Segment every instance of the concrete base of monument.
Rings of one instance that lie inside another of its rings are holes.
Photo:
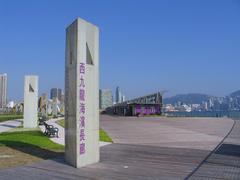
[[[53,137],[49,139],[56,143],[63,145],[65,145],[65,129],[63,127],[56,123],[56,121],[60,120],[61,119],[63,118],[58,118],[56,119],[51,119],[47,121],[47,124],[52,125],[55,127],[57,127],[59,130],[59,137]],[[111,144],[113,143],[99,141],[99,145],[100,147]],[[39,126],[42,132],[46,131],[45,130],[45,127],[43,126]]]

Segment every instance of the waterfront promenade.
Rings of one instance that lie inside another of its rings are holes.
[[[239,153],[240,137],[240,121],[235,121],[225,118],[186,118],[130,117],[101,116],[100,126],[107,131],[115,143],[101,147],[101,162],[79,169],[72,168],[65,163],[63,158],[52,160],[46,160],[38,163],[7,169],[0,170],[0,179],[12,179],[16,178],[21,179],[141,179],[219,179],[223,178],[228,179],[240,179],[240,157]]]

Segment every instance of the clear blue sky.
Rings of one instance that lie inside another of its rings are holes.
[[[130,98],[161,90],[169,90],[168,96],[180,93],[196,92],[222,96],[240,88],[240,1],[236,0],[180,0],[121,0],[117,1],[109,0],[84,1],[78,0],[34,0],[0,0],[0,73],[7,73],[9,78],[8,85],[8,99],[23,99],[23,83],[24,75],[29,74],[39,75],[40,81],[40,93],[49,91],[51,87],[64,87],[64,62],[65,40],[65,29],[76,17],[80,17],[97,25],[100,29],[100,82],[101,88],[110,88],[114,90],[118,84],[123,92]]]

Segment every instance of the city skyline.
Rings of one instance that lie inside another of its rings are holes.
[[[4,74],[0,74],[0,109],[5,108],[8,102],[7,101],[7,83],[8,85],[7,79],[7,75],[5,72]]]
[[[60,101],[62,98],[63,92],[61,88],[51,88],[50,93],[50,99],[52,99],[56,98]]]
[[[113,95],[111,90],[109,89],[100,89],[99,92],[99,108],[102,109],[107,109],[105,108],[109,107],[113,105]]]
[[[72,3],[65,1],[45,1],[33,2],[24,0],[20,2],[16,1],[0,1],[0,21],[4,28],[0,28],[0,73],[8,73],[8,100],[23,100],[23,84],[24,76],[28,74],[35,74],[39,76],[39,93],[49,92],[52,87],[58,87],[64,90],[64,63],[65,29],[75,17],[82,17],[100,26],[100,88],[114,90],[117,85],[123,89],[126,96],[130,99],[162,90],[168,90],[165,96],[187,93],[201,93],[219,96],[224,96],[231,92],[240,89],[240,85],[236,83],[236,77],[240,77],[240,72],[238,71],[240,54],[240,26],[238,22],[240,15],[240,3],[236,1],[204,1],[198,2],[184,1],[180,2],[176,1],[126,1],[116,2],[106,1],[102,2],[94,1],[89,2],[79,1],[71,1]]]

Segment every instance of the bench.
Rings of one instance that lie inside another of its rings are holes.
[[[59,129],[58,128],[53,126],[54,125],[50,125],[45,122],[43,122],[44,127],[45,125],[45,130],[44,134],[50,136],[50,137],[54,136],[55,138],[55,135],[58,139],[59,136],[58,135]]]
[[[44,116],[40,117],[39,116],[38,122],[39,120],[39,125],[44,125],[44,122],[48,119]]]

